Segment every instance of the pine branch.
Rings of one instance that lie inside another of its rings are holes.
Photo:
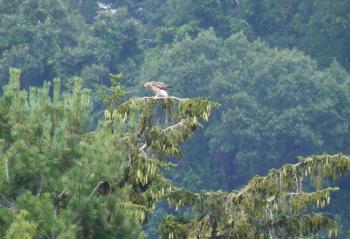
[[[307,157],[307,158],[300,162],[293,164],[289,164],[284,166],[278,170],[272,171],[270,171],[268,175],[264,176],[260,176],[256,177],[259,179],[261,185],[262,185],[267,181],[272,180],[276,175],[276,173],[281,174],[287,167],[289,168],[293,168],[295,169],[304,167],[305,168],[303,169],[308,171],[307,167],[315,161],[315,158],[311,157]],[[255,187],[257,186],[252,184],[252,183],[254,179],[253,179],[242,189],[237,192],[233,192],[226,194],[228,195],[232,195],[228,198],[232,198],[233,195],[236,198],[243,196],[247,193],[255,193],[251,191],[258,189]],[[349,162],[349,167],[350,165],[350,158],[341,154],[337,155],[331,156],[326,156],[324,157],[334,158],[338,158],[345,157]],[[195,193],[194,194],[195,196],[199,196],[206,195],[206,196],[215,195],[216,197],[217,192],[207,192],[203,194]],[[290,193],[293,194],[298,194],[298,192],[294,192],[296,193]],[[348,170],[345,167],[344,170]]]
[[[350,157],[340,154],[331,156],[327,155],[302,158],[301,161],[295,164],[289,164],[277,169],[270,170],[267,176],[261,177],[256,177],[249,182],[244,188],[237,192],[206,192],[196,193],[175,191],[174,200],[175,206],[194,205],[197,212],[201,216],[187,225],[182,225],[188,228],[187,235],[197,235],[214,230],[213,226],[209,222],[209,215],[215,215],[215,220],[219,226],[218,230],[225,235],[235,235],[240,232],[239,226],[243,228],[247,227],[256,232],[253,233],[264,233],[267,237],[271,235],[275,238],[276,234],[271,228],[275,228],[277,224],[279,228],[286,228],[288,225],[279,222],[293,221],[293,218],[303,217],[312,219],[314,218],[319,219],[311,214],[305,214],[305,209],[311,205],[321,208],[330,203],[330,193],[339,190],[339,188],[334,187],[321,188],[322,183],[314,181],[315,191],[311,192],[303,192],[301,187],[304,175],[313,178],[335,178],[346,171],[350,171]],[[334,222],[325,216],[321,221],[308,220],[303,224],[299,224],[304,228],[313,228],[316,226],[315,232],[326,228],[330,234],[334,234]],[[272,227],[262,227],[266,223]],[[179,199],[183,203],[176,204]],[[273,221],[281,217],[282,220]],[[241,234],[242,238],[248,236]],[[304,231],[304,236],[309,231]],[[261,225],[262,229],[257,226]]]

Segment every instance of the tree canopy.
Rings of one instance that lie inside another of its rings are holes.
[[[243,34],[239,33],[224,40],[215,36],[214,32],[210,30],[200,34],[196,39],[187,38],[182,41],[150,54],[146,59],[140,75],[140,82],[155,78],[165,82],[172,82],[176,92],[185,97],[205,95],[211,99],[220,103],[222,107],[214,116],[206,131],[208,147],[214,160],[222,161],[223,167],[223,177],[231,183],[230,189],[236,180],[241,181],[240,177],[246,180],[252,176],[264,173],[271,165],[275,167],[294,160],[298,155],[307,155],[328,152],[347,152],[349,133],[349,124],[347,120],[350,116],[349,99],[349,75],[336,61],[328,68],[324,70],[318,69],[316,63],[299,51],[293,50],[279,50],[270,48],[260,41],[249,42]]]
[[[327,179],[336,179],[350,168],[350,158],[344,155],[326,155],[301,158],[299,163],[286,165],[279,169],[273,169],[264,177],[255,177],[244,187],[238,191],[226,192],[222,191],[212,192],[208,191],[192,192],[175,185],[163,175],[175,166],[168,157],[182,158],[180,144],[189,139],[195,129],[201,126],[201,121],[207,121],[212,108],[219,105],[206,100],[171,97],[156,99],[152,97],[132,98],[122,103],[116,103],[116,96],[121,95],[117,84],[118,77],[113,78],[111,91],[105,94],[107,105],[104,115],[95,130],[89,129],[91,102],[90,93],[80,87],[80,79],[76,78],[72,93],[61,93],[59,80],[54,81],[52,97],[50,94],[50,84],[46,83],[40,88],[32,88],[28,91],[20,89],[20,70],[11,69],[9,83],[3,88],[3,95],[0,99],[1,111],[1,155],[2,160],[0,176],[2,236],[6,238],[90,238],[128,238],[143,237],[141,226],[154,210],[157,202],[164,200],[177,209],[185,206],[194,209],[190,215],[180,217],[168,215],[161,221],[160,232],[164,237],[177,238],[189,237],[220,238],[251,238],[307,236],[326,230],[330,236],[337,234],[336,222],[324,214],[314,212],[310,206],[323,207],[330,202],[330,193],[339,189],[326,185]],[[309,177],[313,187],[305,182]]]
[[[347,176],[337,184],[343,193],[332,194],[338,190],[333,180],[348,171],[350,98],[349,85],[349,0],[328,1],[224,0],[86,0],[82,1],[64,0],[0,0],[0,238],[13,238],[243,238],[330,237],[346,238],[350,235],[347,203],[350,194]],[[161,81],[171,86],[168,98],[145,96],[143,86],[146,81]],[[328,205],[331,194],[335,202]]]

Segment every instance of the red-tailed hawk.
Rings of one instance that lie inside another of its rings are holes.
[[[144,87],[149,89],[153,91],[156,95],[155,94],[155,98],[162,97],[168,97],[167,88],[171,88],[171,87],[161,82],[153,81],[149,81],[144,84]]]

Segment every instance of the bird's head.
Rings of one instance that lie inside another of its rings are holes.
[[[145,83],[144,84],[145,89],[146,88],[150,88],[151,86],[151,82],[147,82]]]

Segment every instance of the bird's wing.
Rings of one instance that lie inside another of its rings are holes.
[[[164,90],[166,90],[169,86],[164,83],[155,81],[152,81],[152,85],[157,88]]]

